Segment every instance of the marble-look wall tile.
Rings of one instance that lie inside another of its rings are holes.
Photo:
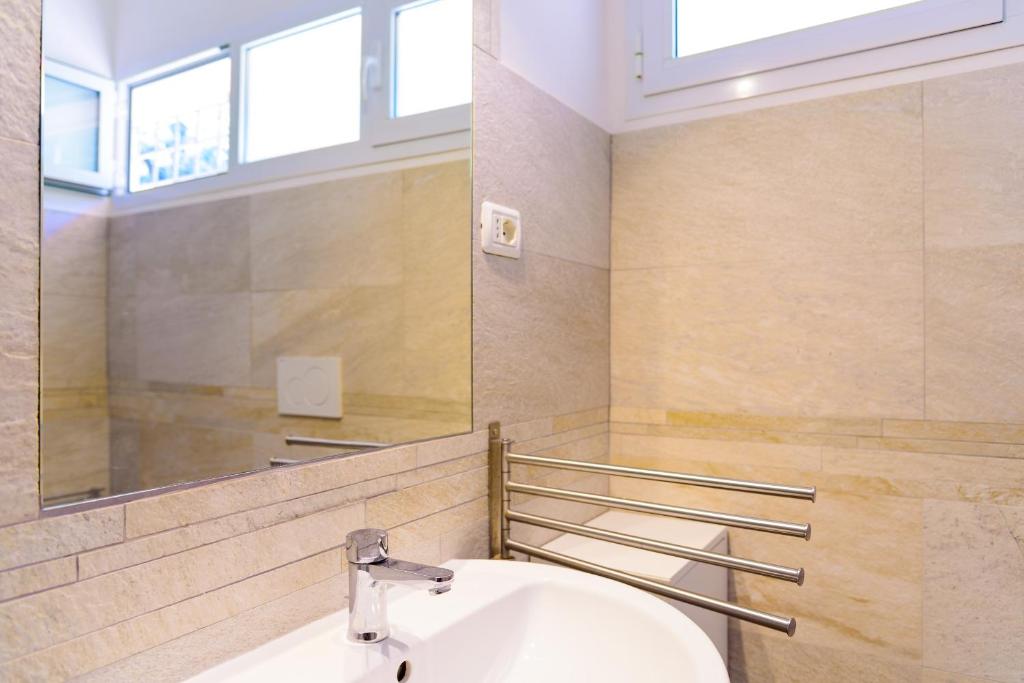
[[[415,446],[404,446],[398,448],[368,453],[338,460],[328,460],[307,464],[287,471],[289,476],[283,477],[274,471],[268,471],[162,495],[131,502],[126,505],[125,526],[127,538],[133,538],[242,511],[289,500],[392,474],[415,467],[416,457]]]
[[[41,289],[43,294],[60,294],[70,296],[104,299],[107,295],[107,218],[103,215],[77,214],[47,209],[43,214],[43,239],[41,253]]]
[[[471,342],[472,298],[471,266],[472,190],[469,160],[410,169],[403,172],[403,263],[404,276],[401,296],[402,388],[398,393],[406,395],[435,396],[470,404],[472,360]]]
[[[0,602],[14,598],[49,589],[73,582],[77,579],[77,569],[76,558],[71,556],[0,572]]]
[[[244,386],[250,382],[250,297],[248,293],[170,295],[137,302],[136,333],[138,375],[140,379],[185,384]]]
[[[610,137],[606,132],[477,49],[475,62],[474,119],[474,184],[478,189],[478,204],[487,200],[519,209],[522,217],[524,234],[523,249],[600,268],[609,268],[609,202],[611,163]]]
[[[608,404],[608,271],[527,251],[519,261],[490,256],[478,257],[474,264],[474,287],[478,297],[474,305],[474,422],[479,429],[492,420],[514,423],[563,412],[580,411]],[[501,292],[515,293],[504,297]]]
[[[134,294],[139,298],[162,297],[178,294],[218,294],[250,291],[248,222],[250,198],[241,197],[216,201],[199,203],[134,215],[126,232],[117,232],[118,237],[127,239],[131,245],[126,249],[120,245],[111,252],[112,256],[130,255],[134,263]],[[122,267],[119,263],[111,269]]]
[[[926,329],[927,348],[926,369],[926,417],[945,420],[996,422],[1024,422],[1024,386],[1019,380],[1024,370],[1024,327],[1019,323],[1024,317],[1024,281],[1020,265],[1024,260],[1024,232],[1022,228],[1020,244],[976,248],[930,249],[927,254]]]
[[[67,680],[115,662],[123,658],[231,617],[254,607],[324,581],[337,574],[340,566],[340,550],[334,549],[269,571],[209,592],[78,637],[0,665],[0,676],[14,680]],[[161,672],[151,671],[142,677],[149,681],[160,679]],[[108,680],[133,680],[110,678]]]
[[[801,260],[612,271],[612,393],[615,405],[668,406],[694,411],[811,416],[843,415],[920,418],[923,412],[922,265],[920,251]]]
[[[924,598],[924,665],[938,670],[977,676],[1007,683],[1020,683],[1024,678],[1024,555],[1010,529],[1007,517],[999,507],[929,500],[925,505],[924,549],[925,555]]]
[[[403,376],[393,371],[402,364],[402,308],[400,288],[396,287],[355,287],[339,289],[315,289],[257,292],[252,294],[252,382],[254,386],[275,387],[277,358],[281,356],[336,356],[342,359],[343,392],[348,393],[372,393],[397,394],[403,389]]]
[[[366,520],[369,526],[388,529],[409,520],[415,520],[487,494],[487,475],[486,466],[451,476],[402,489],[367,501]]]
[[[1024,387],[1013,379],[1021,374],[1020,358],[1024,352],[1024,331],[1018,323],[1024,310],[1024,286],[1019,265],[1024,255],[1024,226],[1019,219],[1024,209],[1024,126],[1018,113],[1024,98],[1024,65],[1018,64],[927,81],[924,85],[925,237],[927,252],[927,415],[929,419],[998,422],[1024,422]]]
[[[327,491],[199,522],[130,540],[125,542],[86,552],[78,556],[79,579],[83,580],[172,555],[239,535],[331,509],[350,506],[372,497],[395,490],[395,476],[385,476]]]
[[[253,195],[250,199],[250,231],[252,288],[256,291],[396,285],[402,281],[401,262],[393,257],[401,252],[400,232],[393,228],[401,223],[401,173],[382,173]]]
[[[14,659],[233,583],[342,545],[346,531],[364,526],[364,509],[362,503],[343,508],[322,512],[94,578],[16,600],[0,604],[0,659]],[[34,629],[23,628],[26,623],[34,623]]]
[[[817,683],[827,681],[831,683],[916,683],[922,681],[920,668],[916,663],[850,652],[840,648],[805,643],[799,634],[795,638],[777,637],[756,628],[731,624],[729,634],[730,673],[732,683],[794,683],[798,682]]]
[[[31,564],[74,554],[86,550],[124,541],[124,508],[119,505],[94,510],[57,516],[12,526],[0,527],[0,570]]]
[[[71,494],[95,488],[101,489],[101,495],[111,495],[110,474],[109,421],[104,408],[46,411],[44,397],[44,410],[42,418],[40,467],[42,496],[44,500],[51,497]]]
[[[103,388],[107,385],[107,356],[106,337],[107,333],[106,302],[104,298],[70,296],[61,294],[43,293],[40,325],[42,353],[41,376],[44,389],[58,389],[76,387]]]
[[[0,329],[0,374],[4,379],[4,390],[0,395],[0,433],[6,446],[0,463],[0,500],[6,501],[0,508],[0,525],[35,518],[39,506],[37,413],[38,409],[38,243],[38,148],[32,144],[0,139],[0,261],[0,308],[3,312],[3,325]],[[26,61],[19,51],[25,48],[27,39],[38,40],[38,5],[9,0],[0,14],[0,61],[12,70],[3,69],[4,88],[9,81],[12,92],[19,92],[20,83],[31,83],[33,88],[38,88],[38,71],[30,82],[19,80],[27,75],[19,72],[37,61]],[[7,98],[0,105],[0,116],[11,135],[16,134],[17,113],[6,108]],[[16,110],[20,103],[11,103]],[[2,40],[10,34],[10,41]]]
[[[3,103],[0,107],[0,137],[35,144],[39,138],[40,87],[41,25],[41,3],[36,0],[1,0],[0,5],[0,92],[4,93]]]
[[[717,263],[743,263],[790,259],[797,254],[805,258],[908,251],[921,246],[921,85],[911,84],[618,135],[614,138],[613,233],[613,268],[626,269]]]
[[[121,681],[131,683],[144,679],[149,683],[178,683],[219,663],[240,655],[322,617],[344,608],[347,596],[347,580],[343,573],[239,612],[234,618],[227,618],[187,633],[180,637],[86,674],[79,679],[84,683],[109,683]],[[285,584],[292,578],[283,571],[280,577]]]

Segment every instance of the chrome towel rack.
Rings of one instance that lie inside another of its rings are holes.
[[[515,453],[511,451],[512,440],[501,438],[500,422],[489,424],[489,506],[492,556],[510,560],[512,551],[611,579],[660,595],[793,635],[797,626],[794,618],[776,615],[680,589],[627,572],[592,563],[510,539],[510,523],[515,522],[628,546],[769,577],[802,585],[805,575],[803,569],[725,555],[704,550],[516,511],[510,508],[511,493],[517,493],[679,518],[801,538],[810,540],[811,524],[781,521],[649,502],[515,482],[510,479],[511,464],[608,475],[815,501],[816,487],[794,486],[562,459]]]

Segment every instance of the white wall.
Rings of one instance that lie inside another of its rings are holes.
[[[43,50],[46,57],[81,69],[109,79],[114,76],[113,44],[118,0],[46,0],[43,4]]]
[[[501,26],[500,59],[502,64],[587,118],[606,129],[610,126],[609,106],[611,101],[608,85],[607,69],[609,52],[605,47],[606,13],[604,0],[502,0],[501,5]]]

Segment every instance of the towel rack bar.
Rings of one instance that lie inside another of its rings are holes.
[[[585,526],[512,510],[508,510],[505,515],[508,520],[600,540],[704,563],[738,570],[788,581],[802,585],[804,578],[804,568],[793,568],[715,553],[694,548],[594,527]]]
[[[386,448],[393,444],[369,441],[349,440],[337,440],[289,435],[285,437],[286,445],[301,445],[346,448],[356,448],[371,449]]]
[[[508,481],[505,485],[505,491],[596,505],[644,513],[670,516],[694,521],[712,523],[809,539],[811,532],[810,524],[786,522],[655,503],[646,502],[554,488],[531,485]]]
[[[779,496],[815,501],[816,487],[793,486],[764,482],[758,482],[658,470],[562,459],[513,453],[507,453],[507,459],[510,464],[517,464],[587,472],[674,483]]]
[[[790,617],[784,617],[741,606],[670,586],[629,573],[613,569],[508,539],[506,545],[508,549],[568,567],[618,581],[634,587],[654,593],[663,597],[674,599],[786,633],[789,637],[795,633],[796,621]]]

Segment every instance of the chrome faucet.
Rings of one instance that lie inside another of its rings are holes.
[[[390,631],[387,613],[386,588],[390,585],[401,584],[428,589],[431,594],[440,594],[449,591],[454,577],[454,572],[448,569],[417,564],[400,560],[392,559],[388,556],[388,536],[386,531],[378,529],[361,529],[348,533],[346,539],[346,553],[349,565],[349,617],[348,636],[350,640],[365,643],[377,643],[389,637]]]

